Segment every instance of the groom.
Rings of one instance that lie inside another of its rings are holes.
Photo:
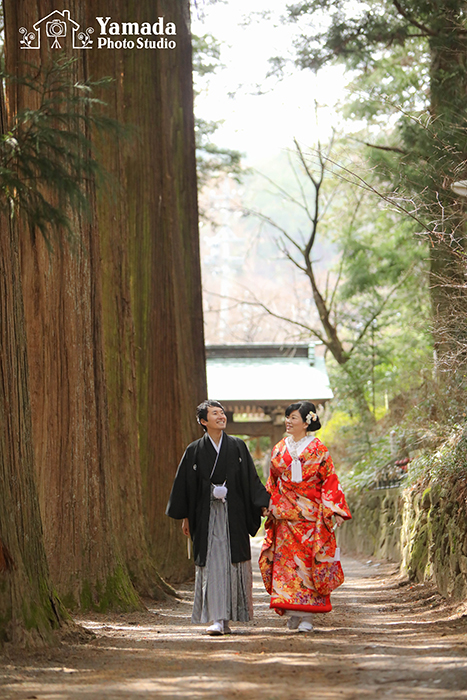
[[[197,420],[205,432],[204,436],[187,447],[178,468],[166,512],[171,518],[182,519],[183,534],[192,538],[196,570],[195,593],[192,622],[196,623],[213,622],[206,630],[211,635],[230,634],[229,620],[249,621],[253,616],[251,558],[249,535],[254,536],[259,528],[262,514],[266,514],[269,503],[269,495],[258,476],[251,455],[243,441],[224,432],[227,422],[225,411],[219,402],[207,399],[197,407]]]

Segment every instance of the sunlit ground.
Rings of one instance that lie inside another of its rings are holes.
[[[467,618],[445,604],[432,589],[419,585],[412,587],[397,575],[394,565],[367,563],[344,559],[346,582],[333,597],[334,611],[316,619],[315,630],[310,636],[287,630],[284,620],[269,610],[268,601],[257,571],[255,575],[255,620],[247,624],[234,623],[232,636],[212,638],[204,634],[204,626],[190,625],[192,588],[182,587],[182,600],[150,606],[149,612],[120,615],[91,615],[77,620],[94,635],[87,644],[67,644],[53,652],[9,657],[1,665],[0,698],[53,700],[147,698],[175,699],[192,698],[256,698],[272,700],[391,698],[397,700],[457,698],[467,698]]]

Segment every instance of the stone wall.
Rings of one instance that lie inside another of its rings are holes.
[[[467,598],[467,512],[463,480],[458,480],[451,483],[441,485],[435,482],[423,491],[406,491],[404,495],[403,524],[401,542],[401,561],[403,570],[412,578],[419,581],[432,578],[441,594],[446,597],[451,597],[457,601]]]
[[[344,551],[370,557],[382,558],[397,562],[401,561],[401,549],[400,542],[401,538],[403,501],[400,488],[368,490],[348,495],[347,499],[352,515],[352,521],[346,523],[338,530],[338,543]]]
[[[350,494],[348,501],[354,519],[343,525],[339,532],[339,543],[344,551],[370,557],[387,559],[401,563],[401,569],[413,580],[421,581],[432,578],[441,594],[458,601],[467,598],[467,508],[466,499],[467,487],[464,479],[456,479],[451,483],[440,484],[435,482],[423,491],[420,487],[371,490]]]

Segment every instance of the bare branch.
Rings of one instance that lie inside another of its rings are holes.
[[[309,212],[306,206],[305,206],[288,192],[268,176],[261,172],[257,170],[256,172],[262,177],[275,187],[277,191],[281,193],[287,200],[295,204],[307,213]]]
[[[304,208],[306,211],[308,219],[311,221],[314,219],[309,209],[307,197],[303,187],[302,181],[300,179],[290,156],[290,151],[288,155],[289,164],[291,168],[301,193],[303,200],[304,204]]]
[[[429,228],[422,220],[411,211],[396,202],[393,195],[386,195],[375,188],[370,183],[353,171],[327,157],[328,162],[335,166],[342,172],[346,173],[351,176],[352,179],[343,177],[342,175],[337,172],[336,175],[345,181],[366,191],[371,192],[377,196],[382,200],[388,203],[400,212],[406,215],[418,223],[426,233],[432,234],[435,233],[433,229]]]
[[[314,204],[314,212],[312,222],[312,228],[310,236],[304,252],[304,255],[307,265],[311,264],[310,261],[310,256],[316,237],[319,218],[319,199],[320,189],[324,179],[325,168],[321,156],[321,149],[318,145],[318,150],[321,170],[319,179],[315,179],[309,168],[298,141],[294,137],[294,142],[301,162],[306,172],[313,184],[315,189]]]
[[[320,209],[318,220],[318,224],[325,216],[340,188],[337,184],[328,198],[322,197],[325,199],[324,204]]]
[[[277,240],[276,243],[281,253],[289,260],[294,264],[294,266],[304,273],[307,274],[307,269],[298,263],[285,246],[280,240]]]
[[[246,215],[254,216],[258,218],[264,222],[269,224],[276,229],[282,233],[287,239],[290,243],[294,245],[299,252],[303,255],[304,253],[303,249],[300,246],[290,235],[290,234],[272,219],[260,212],[246,208],[242,208],[242,212]]]
[[[273,317],[304,329],[326,345],[327,343],[323,336],[318,331],[303,323],[286,317],[276,313],[265,304],[259,300],[250,292],[252,294],[254,301],[244,300],[224,295],[206,290],[207,293],[217,297],[231,301],[235,301],[239,304],[261,308],[269,315]]]
[[[403,155],[407,155],[408,152],[398,147],[385,146],[374,144],[355,138],[351,137],[353,141],[374,149],[383,151],[388,152],[394,152]]]
[[[298,153],[301,162],[304,168],[307,175],[313,184],[315,188],[319,188],[320,182],[316,180],[314,176],[310,170],[308,165],[304,157],[303,153],[299,144],[296,138],[294,136],[294,143]]]
[[[313,223],[314,221],[314,215],[311,214],[307,202],[307,198],[300,180],[291,160],[290,158],[289,162],[300,190],[304,199],[304,206],[306,209],[309,220]],[[318,214],[318,222],[323,219],[333,200],[339,189],[336,185],[331,195],[325,202],[324,208],[321,208]],[[293,139],[297,146],[299,157],[302,164],[307,171],[307,175],[312,181],[316,188],[316,184],[310,174],[309,170],[307,170],[308,166],[304,159],[303,153],[297,143],[296,139]],[[331,152],[329,148],[327,152]],[[332,139],[334,139],[334,133]]]

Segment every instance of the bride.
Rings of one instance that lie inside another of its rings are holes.
[[[351,517],[328,450],[313,433],[322,428],[314,406],[309,400],[291,404],[285,411],[286,436],[272,450],[270,474],[266,487],[271,496],[265,536],[259,561],[261,572],[266,589],[271,596],[270,605],[277,613],[288,617],[288,628],[310,633],[313,628],[311,622],[312,613],[322,613],[331,611],[330,593],[344,582],[344,576],[336,549],[335,528]]]

